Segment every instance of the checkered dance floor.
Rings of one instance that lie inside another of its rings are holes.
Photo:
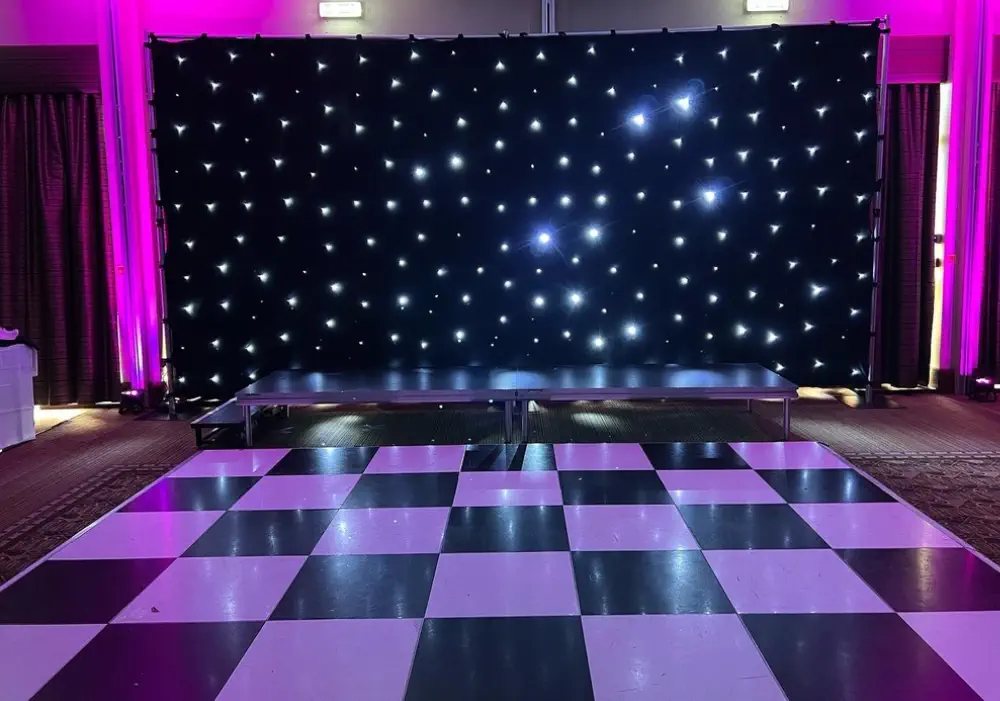
[[[126,700],[489,700],[676,699],[686,701],[1000,699],[1000,573],[822,447],[813,443],[649,444],[400,447],[202,452],[0,591],[0,699]]]

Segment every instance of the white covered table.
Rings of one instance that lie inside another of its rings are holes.
[[[0,450],[35,438],[34,413],[33,379],[37,374],[37,352],[27,345],[18,344],[0,349]]]

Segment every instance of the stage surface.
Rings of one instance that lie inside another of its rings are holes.
[[[797,385],[758,364],[718,364],[703,367],[671,365],[649,366],[606,366],[602,365],[535,369],[477,367],[397,370],[366,373],[314,373],[278,371],[261,378],[236,394],[237,403],[243,406],[248,443],[252,443],[251,407],[265,405],[309,405],[333,403],[387,403],[504,402],[504,439],[510,440],[513,413],[516,406],[521,408],[522,435],[527,435],[528,401],[557,401],[653,399],[777,399],[784,401],[784,438],[789,435],[789,402],[797,396]]]
[[[818,443],[560,444],[249,450],[200,452],[0,590],[0,695],[5,699],[226,700],[343,698],[354,701],[480,699],[654,699],[835,701],[850,698],[886,701],[997,699],[1000,693],[995,651],[1000,648],[1000,572]]]

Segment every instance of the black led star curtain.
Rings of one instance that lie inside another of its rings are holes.
[[[389,39],[212,39],[151,42],[159,187],[167,226],[166,287],[173,362],[184,391],[222,397],[275,369],[350,370],[471,365],[541,368],[551,365],[758,362],[804,385],[861,384],[868,357],[872,256],[869,212],[876,185],[878,26],[826,25],[737,31],[405,40]]]

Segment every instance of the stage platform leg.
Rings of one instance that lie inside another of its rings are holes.
[[[524,400],[520,402],[521,416],[521,436],[520,438],[521,442],[527,443],[529,423],[529,400]]]
[[[783,408],[783,440],[787,442],[790,438],[791,419],[790,421],[790,405],[791,400],[787,398],[782,400]]]
[[[513,428],[513,422],[514,400],[504,400],[503,425],[503,440],[505,444],[511,443],[511,436]]]
[[[252,408],[248,404],[243,407],[244,428],[245,434],[245,444],[247,448],[251,448],[253,443]]]

